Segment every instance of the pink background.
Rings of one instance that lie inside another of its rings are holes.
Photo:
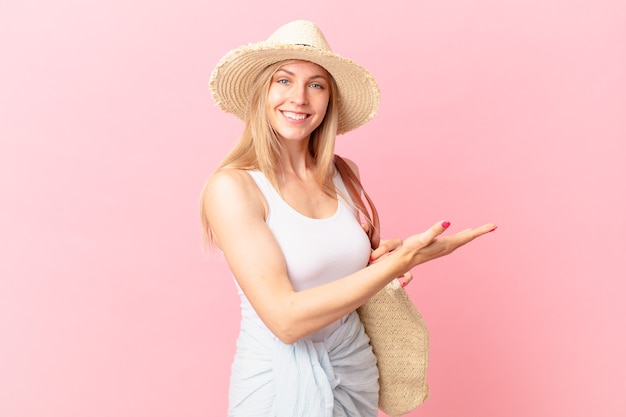
[[[431,335],[430,399],[411,416],[622,416],[626,414],[625,268],[623,259],[626,209],[626,3],[620,0],[497,0],[406,2],[395,0],[380,2],[322,0],[315,3],[228,1],[54,1],[14,0],[0,6],[0,413],[3,417],[224,416],[226,411],[228,375],[237,331],[238,302],[229,272],[218,255],[201,253],[197,206],[201,185],[241,131],[241,124],[213,106],[207,87],[209,73],[228,49],[264,38],[280,24],[300,17],[318,22],[336,51],[356,60],[373,72],[383,92],[379,115],[366,126],[339,139],[338,152],[355,160],[382,214],[383,235],[403,237],[445,217],[455,230],[492,221],[499,223],[498,231],[447,258],[417,268],[410,292],[429,324]]]

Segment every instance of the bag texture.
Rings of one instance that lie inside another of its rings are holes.
[[[429,358],[429,336],[426,324],[418,310],[396,278],[364,304],[357,311],[362,322],[377,360],[379,375],[379,408],[388,415],[395,417],[408,413],[423,403],[428,397],[427,369]],[[346,162],[335,154],[335,164],[357,209],[367,220],[370,225],[368,234],[373,249],[378,247],[380,235],[379,218],[373,202],[364,190],[359,179]],[[368,211],[361,195],[363,195],[369,207]]]
[[[387,414],[393,417],[404,415],[422,404],[428,397],[427,369],[429,360],[429,336],[427,326],[421,315],[404,289],[395,279],[357,310],[376,356],[379,373],[379,408]]]

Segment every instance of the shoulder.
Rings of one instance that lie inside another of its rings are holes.
[[[211,176],[207,182],[207,193],[210,198],[213,193],[221,194],[225,193],[229,194],[233,193],[246,192],[254,185],[254,182],[247,171],[241,169],[227,168],[222,168],[211,175]]]
[[[205,214],[210,222],[217,220],[227,213],[243,215],[241,214],[253,215],[257,214],[265,217],[265,208],[264,199],[261,192],[252,178],[247,171],[240,169],[228,168],[224,168],[213,173],[206,184],[203,199],[205,210]]]
[[[353,172],[359,177],[359,170],[358,166],[355,162],[350,159],[346,158],[344,158],[344,159]]]
[[[341,157],[343,160],[354,173],[357,177],[358,178],[360,177],[359,173],[359,169],[357,164],[353,161],[350,159],[345,157]]]

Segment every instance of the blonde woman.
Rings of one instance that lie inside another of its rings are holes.
[[[202,219],[208,239],[222,251],[234,277],[241,299],[241,327],[231,374],[229,401],[229,416],[377,416],[378,373],[369,340],[355,310],[397,276],[406,284],[411,280],[411,268],[446,254],[495,228],[494,223],[442,237],[450,222],[440,220],[427,231],[399,240],[384,241],[374,252],[371,247],[377,232],[375,224],[362,225],[360,219],[369,217],[362,203],[352,201],[335,164],[334,145],[336,135],[352,130],[372,119],[379,106],[379,90],[373,77],[357,63],[333,53],[320,30],[310,21],[294,21],[279,28],[267,40],[232,50],[218,63],[209,82],[214,98],[224,111],[231,112],[246,123],[242,137],[207,182],[202,192]],[[357,173],[357,167],[350,161],[348,165]]]

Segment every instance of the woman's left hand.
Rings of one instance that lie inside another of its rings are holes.
[[[385,257],[397,249],[402,246],[403,241],[400,239],[393,239],[385,240],[381,239],[378,248],[372,251],[370,258],[370,265]],[[412,273],[409,271],[403,275],[398,277],[400,283],[404,288],[413,278]]]

